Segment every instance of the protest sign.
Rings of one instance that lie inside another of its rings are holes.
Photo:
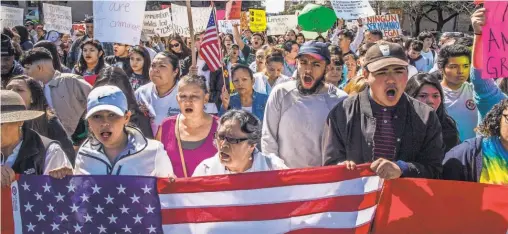
[[[226,3],[226,8],[225,19],[227,20],[240,19],[241,15],[241,10],[242,0],[229,0],[227,4]]]
[[[143,26],[142,30],[143,30],[144,35],[148,36],[157,35],[162,37],[166,37],[170,35],[172,28],[172,21],[170,12],[168,8],[162,10],[156,11],[146,11],[144,15]]]
[[[508,24],[508,1],[485,1],[484,6],[486,9],[486,23],[482,31],[483,36],[482,40],[483,46],[483,61],[482,78],[489,78],[508,77],[508,28],[506,27]]]
[[[53,31],[51,30],[57,31],[61,33],[70,33],[72,26],[72,22],[71,7],[62,6],[43,3],[44,25],[44,29],[47,31]]]
[[[23,19],[24,13],[23,15],[24,10],[20,8],[16,8],[3,6],[1,8],[1,28],[6,27],[11,28],[15,26],[24,25]]]
[[[139,43],[142,30],[146,1],[133,0],[133,1],[93,1],[94,27],[94,38],[102,42],[113,42],[134,45],[138,45]]]
[[[332,6],[336,14],[337,18],[341,18],[346,20],[362,18],[375,15],[374,11],[367,0],[352,1],[338,0],[331,0]]]
[[[279,13],[284,11],[285,5],[285,1],[277,0],[266,0],[266,4],[265,2],[266,8],[266,13]]]
[[[228,34],[233,34],[233,24],[240,24],[240,20],[218,20],[218,24],[219,28],[218,27],[219,32],[225,33]]]
[[[245,30],[249,28],[249,12],[241,12],[240,25],[241,30]]]
[[[249,16],[250,18],[249,23],[249,27],[252,32],[261,32],[265,30],[266,30],[267,23],[266,18],[266,14],[264,10],[256,9],[249,9]]]
[[[226,14],[225,10],[216,10],[216,19],[219,20],[225,20],[225,12]]]
[[[367,28],[367,30],[379,30],[384,33],[382,34],[386,37],[390,37],[403,36],[402,31],[399,20],[397,14],[390,14],[388,15],[377,15],[369,17],[363,20],[364,23]]]
[[[187,15],[187,10],[186,6],[181,6],[173,4],[171,10],[173,22],[173,31],[181,35],[188,37],[190,36],[188,16]],[[210,7],[192,7],[191,9],[194,32],[198,32],[203,31],[206,29],[211,12],[212,8]]]
[[[287,31],[291,29],[295,29],[297,25],[297,17],[294,15],[281,15],[279,16],[271,16],[267,17],[267,35],[284,35]]]

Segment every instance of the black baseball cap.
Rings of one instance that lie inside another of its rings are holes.
[[[408,66],[407,58],[406,54],[404,50],[400,45],[396,43],[384,42],[379,42],[372,46],[368,49],[365,55],[365,66],[369,72],[373,72],[378,70],[387,66],[394,65]]]
[[[303,55],[310,55],[315,58],[320,60],[324,60],[328,65],[330,62],[330,52],[328,48],[329,45],[326,43],[316,41],[312,40],[314,41],[309,41],[302,44],[300,48],[298,53],[297,58]]]

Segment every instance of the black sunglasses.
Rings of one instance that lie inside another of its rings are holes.
[[[248,138],[232,138],[214,133],[215,139],[222,141],[224,140],[230,144],[237,144],[242,142],[248,140]]]
[[[180,45],[180,43],[175,43],[177,44],[170,44],[171,49],[172,48],[179,47]]]

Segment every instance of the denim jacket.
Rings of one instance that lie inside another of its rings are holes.
[[[255,91],[253,93],[252,110],[252,114],[254,114],[262,123],[264,114],[266,104],[268,97],[266,94],[262,94]],[[240,97],[238,93],[236,93],[230,96],[229,109],[242,109]],[[219,113],[221,117],[227,110],[226,111],[222,105],[221,105]]]

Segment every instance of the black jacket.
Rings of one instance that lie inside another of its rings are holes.
[[[483,166],[483,159],[482,140],[485,138],[480,136],[480,137],[473,138],[465,140],[464,142],[447,152],[443,161],[443,169],[442,178],[446,180],[453,180],[475,182],[479,182]]]
[[[210,87],[210,97],[209,102],[211,103],[215,103],[217,106],[217,110],[220,110],[221,102],[221,98],[220,98],[222,90],[224,83],[222,69],[219,69],[213,72],[210,72],[210,77],[208,86]],[[192,66],[192,56],[188,56],[184,61],[181,71],[181,77],[182,77],[188,74],[190,69],[190,66]],[[210,70],[207,64],[205,64],[202,71],[206,71]],[[226,78],[226,83],[229,84],[229,78]],[[228,88],[229,91],[229,87],[225,87]]]
[[[437,116],[432,108],[410,97],[404,93],[397,105],[394,122],[396,141],[396,162],[401,168],[404,177],[439,178],[442,170],[441,162],[444,156],[444,148],[440,124]],[[335,108],[331,110],[324,128],[322,143],[322,151],[325,165],[333,165],[348,160],[353,161],[357,164],[373,162],[374,135],[376,127],[376,120],[373,116],[369,94],[369,87],[363,91],[339,102]]]
[[[13,165],[12,168],[16,174],[25,174],[42,175],[44,171],[46,154],[47,150],[51,144],[58,144],[58,142],[49,139],[28,128],[24,127],[23,130],[23,140],[18,156]]]

